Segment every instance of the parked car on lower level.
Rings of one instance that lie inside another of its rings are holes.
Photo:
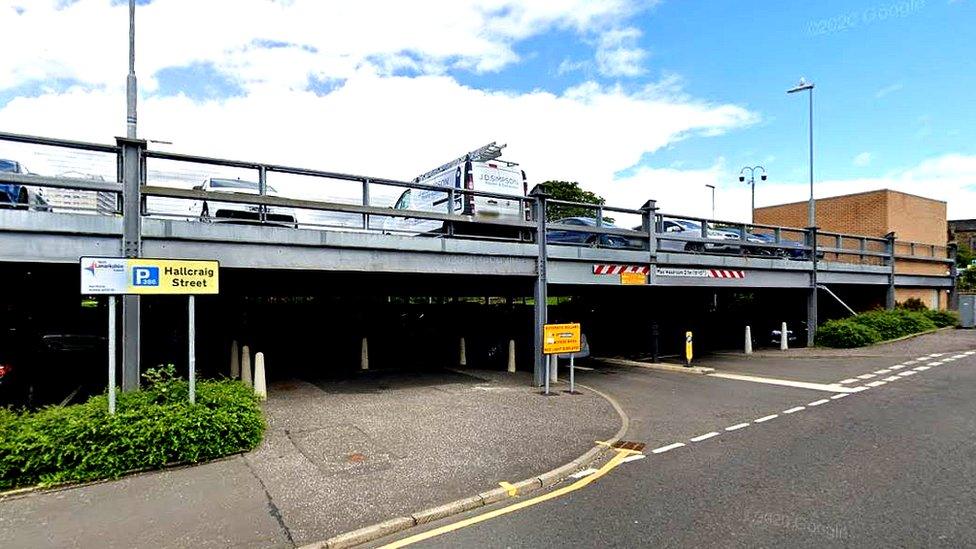
[[[24,209],[48,210],[47,203],[40,189],[35,187],[12,183],[0,183],[0,207],[12,207]],[[0,172],[6,173],[30,175],[29,171],[19,162],[6,159],[0,159]]]
[[[207,200],[193,201],[190,207],[190,213],[203,221],[215,222],[257,223],[261,220],[261,206],[253,204]],[[260,194],[258,183],[239,179],[210,178],[193,189],[219,193],[250,195],[255,196]],[[266,206],[264,218],[267,223],[291,226],[297,226],[296,212],[292,208],[273,206]],[[277,192],[272,186],[266,186],[266,196],[277,196]]]
[[[573,230],[553,229],[546,232],[547,243],[560,244],[574,244],[597,247],[623,248],[632,247],[631,240],[624,236],[600,234],[586,230],[597,227],[597,220],[589,217],[568,217],[552,221],[551,223],[579,227],[581,230]],[[600,226],[606,228],[616,228],[612,222],[604,221]]]
[[[658,249],[665,250],[700,252],[708,251],[713,252],[737,252],[740,248],[739,242],[740,238],[738,234],[722,229],[707,228],[705,234],[708,239],[723,241],[737,241],[728,243],[720,242],[711,242],[705,243],[688,240],[702,238],[702,227],[699,222],[683,219],[666,218],[661,221],[659,231],[664,234],[659,234]]]

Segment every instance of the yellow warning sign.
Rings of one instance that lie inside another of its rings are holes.
[[[581,348],[581,329],[579,323],[570,323],[566,324],[548,324],[544,325],[543,343],[543,350],[544,354],[552,354],[575,353],[580,352]]]
[[[642,273],[634,272],[621,272],[620,275],[621,284],[626,285],[646,285],[647,281],[647,275]]]

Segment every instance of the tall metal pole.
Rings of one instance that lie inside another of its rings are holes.
[[[812,227],[816,227],[816,222],[814,192],[814,153],[813,130],[813,86],[811,83],[809,89],[809,172],[810,194],[808,208],[808,226]]]
[[[544,188],[539,184],[529,194],[535,199],[534,206],[534,212],[537,224],[536,237],[538,245],[537,274],[535,285],[534,330],[534,382],[537,387],[548,381],[548,365],[543,350],[543,327],[547,321],[547,258],[546,235],[546,196]]]
[[[129,68],[127,78],[126,98],[127,108],[127,137],[134,140],[137,136],[137,81],[135,73],[135,0],[129,0]]]
[[[127,106],[126,139],[116,138],[122,151],[121,178],[123,185],[123,255],[128,258],[138,258],[141,254],[141,187],[145,142],[137,140],[136,109],[137,83],[135,73],[135,0],[129,0],[129,71],[127,77],[126,100]],[[122,391],[133,391],[139,389],[140,364],[140,325],[140,297],[136,295],[124,295],[122,299],[122,332],[123,336],[122,371]]]
[[[706,183],[706,187],[711,189],[711,201],[712,211],[711,218],[714,220],[716,217],[715,205],[716,207],[715,199],[715,195],[716,189],[715,185],[707,184]]]
[[[754,215],[755,209],[755,189],[754,172],[750,175],[751,197],[751,202],[750,221],[750,225],[755,223]]]

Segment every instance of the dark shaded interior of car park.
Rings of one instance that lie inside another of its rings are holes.
[[[515,341],[519,370],[532,369],[533,279],[495,276],[423,275],[221,269],[221,295],[196,297],[197,368],[201,377],[228,375],[231,340],[264,354],[270,381],[287,378],[328,379],[359,375],[362,337],[368,338],[370,376],[386,370],[422,370],[458,366],[460,338],[465,337],[467,362],[470,367],[505,369],[510,339]],[[771,333],[785,320],[793,334],[791,346],[805,342],[806,289],[732,289],[550,285],[549,322],[581,322],[593,356],[649,357],[653,353],[655,324],[658,355],[675,360],[683,351],[685,331],[694,332],[696,354],[742,348],[744,326],[750,324],[756,347],[778,345]],[[0,404],[52,404],[71,396],[71,402],[104,391],[106,383],[107,297],[80,296],[77,265],[0,265],[6,291],[0,303],[0,364],[8,364],[8,379],[0,379]],[[187,298],[180,296],[142,296],[142,369],[171,362],[185,376],[187,365]],[[883,304],[883,289],[845,288],[831,288],[855,310]],[[820,292],[820,322],[847,314],[835,300]],[[121,337],[117,355],[121,371]]]

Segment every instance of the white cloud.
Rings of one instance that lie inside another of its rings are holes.
[[[852,159],[852,164],[857,167],[865,167],[871,164],[873,157],[872,153],[868,152],[861,152]]]
[[[603,33],[599,40],[596,53],[596,61],[599,72],[605,76],[612,77],[633,77],[643,75],[646,70],[643,65],[648,53],[637,45],[641,33],[638,29],[631,27],[622,29],[612,29]]]
[[[885,87],[878,90],[875,94],[875,99],[880,99],[890,94],[900,90],[904,88],[904,85],[901,83],[897,83]]]
[[[513,47],[516,42],[557,29],[589,35],[618,26],[620,22],[651,3],[622,0],[421,0],[410,2],[367,0],[348,2],[240,0],[157,0],[137,9],[137,69],[147,90],[155,88],[151,76],[163,68],[205,61],[240,78],[245,86],[269,83],[301,88],[311,75],[345,78],[367,66],[386,72],[405,65],[428,74],[438,74],[451,67],[483,72],[496,71],[519,60]],[[127,9],[124,2],[114,6],[110,0],[80,0],[69,4],[58,0],[0,0],[0,19],[6,21],[0,41],[0,89],[51,78],[68,78],[98,86],[122,86],[127,64]],[[292,47],[261,48],[255,42],[288,44]]]

